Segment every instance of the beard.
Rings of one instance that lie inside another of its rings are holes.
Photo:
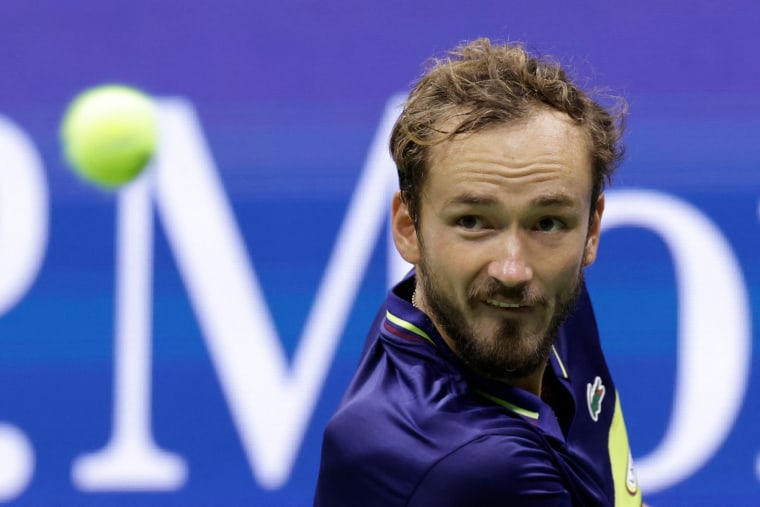
[[[470,369],[487,377],[498,380],[513,380],[526,377],[547,363],[554,342],[562,325],[574,308],[580,295],[584,277],[582,267],[570,286],[557,295],[554,310],[547,324],[540,330],[527,329],[523,319],[505,318],[498,323],[495,331],[478,330],[472,318],[468,319],[464,309],[443,290],[423,259],[419,267],[427,308],[435,322],[454,344],[456,353]],[[540,308],[546,306],[548,302],[544,295],[527,286],[507,288],[490,278],[478,285],[474,285],[468,290],[467,301],[478,301],[501,298]]]

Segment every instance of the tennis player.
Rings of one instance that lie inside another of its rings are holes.
[[[642,498],[633,467],[618,393],[605,361],[583,272],[596,258],[605,203],[604,186],[621,160],[621,107],[606,108],[573,83],[558,63],[531,55],[519,44],[495,44],[484,38],[461,46],[433,64],[412,90],[392,133],[391,146],[401,186],[392,203],[392,232],[398,252],[416,268],[390,291],[371,328],[358,369],[341,405],[325,430],[315,505],[323,507],[418,506],[641,506]]]

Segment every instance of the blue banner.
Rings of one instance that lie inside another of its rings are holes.
[[[396,176],[385,144],[400,101],[429,58],[476,36],[521,42],[566,64],[586,88],[603,88],[628,100],[627,157],[608,193],[599,258],[587,273],[608,360],[618,385],[645,501],[652,505],[754,505],[760,503],[760,375],[756,350],[760,342],[760,70],[757,59],[759,6],[748,1],[678,3],[646,0],[627,5],[610,2],[505,1],[437,2],[190,1],[28,2],[13,0],[0,5],[0,487],[0,501],[20,505],[310,505],[318,471],[322,431],[352,376],[368,326],[388,287],[406,269],[389,246],[387,219]],[[80,180],[64,163],[58,128],[69,102],[81,91],[104,83],[124,83],[155,97],[160,119],[160,148],[144,175],[121,190],[106,191]]]

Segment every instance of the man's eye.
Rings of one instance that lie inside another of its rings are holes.
[[[542,232],[553,232],[564,228],[564,223],[560,220],[556,218],[547,217],[542,219],[538,221],[536,225],[536,229]]]
[[[457,225],[462,228],[470,230],[474,230],[483,228],[484,224],[481,218],[475,216],[470,215],[461,217],[457,221]]]

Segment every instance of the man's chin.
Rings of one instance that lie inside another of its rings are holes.
[[[508,332],[502,330],[499,336],[500,343],[493,343],[487,346],[483,344],[478,345],[461,343],[457,344],[463,360],[475,371],[489,377],[501,379],[517,379],[529,376],[546,364],[553,340],[547,337],[545,333],[532,334],[526,337],[519,328]]]

